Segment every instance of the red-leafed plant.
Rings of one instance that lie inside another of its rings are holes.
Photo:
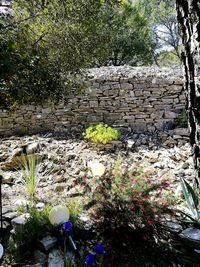
[[[107,171],[100,177],[87,177],[87,179],[83,179],[83,183],[90,192],[91,200],[96,203],[98,217],[104,220],[108,220],[110,224],[122,225],[127,225],[133,227],[134,229],[158,224],[165,215],[168,214],[174,215],[174,212],[172,208],[174,200],[169,194],[172,183],[172,179],[155,177],[155,173],[145,172],[139,164],[133,168],[129,168],[121,164],[118,160],[114,167]]]
[[[110,257],[114,259],[113,267],[121,256],[125,257],[126,253],[129,256],[136,253],[136,250],[141,249],[147,251],[150,249],[158,252],[160,248],[156,243],[162,231],[161,221],[170,216],[176,216],[172,206],[177,202],[172,193],[173,180],[168,178],[160,178],[155,172],[145,171],[140,163],[131,168],[122,164],[122,160],[118,160],[114,167],[108,170],[101,176],[92,177],[88,176],[83,177],[82,184],[90,197],[92,207],[91,211],[96,222],[96,228],[100,235],[104,237],[108,250],[112,251]],[[165,252],[159,252],[166,256],[166,249]],[[139,251],[139,255],[144,253]],[[152,251],[148,253],[153,254]]]

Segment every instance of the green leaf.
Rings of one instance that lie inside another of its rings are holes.
[[[198,205],[198,199],[194,190],[189,184],[186,180],[181,177],[180,180],[181,178],[181,184],[184,196],[188,206],[193,214],[198,221],[199,218]]]

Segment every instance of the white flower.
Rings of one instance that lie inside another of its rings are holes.
[[[88,165],[91,169],[92,175],[95,176],[102,176],[105,172],[105,167],[102,163],[95,161],[91,162],[89,162]]]
[[[69,220],[69,212],[68,208],[64,206],[59,205],[54,207],[50,210],[49,215],[49,221],[50,221],[52,225],[59,225],[63,223],[64,223]]]

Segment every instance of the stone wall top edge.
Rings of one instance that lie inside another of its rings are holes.
[[[113,78],[119,78],[123,79],[124,78],[145,77],[158,77],[163,79],[167,79],[168,78],[172,79],[173,77],[176,78],[182,79],[183,77],[181,68],[177,68],[177,67],[172,68],[146,67],[134,67],[126,65],[124,66],[116,66],[118,67],[113,66],[96,68],[89,69],[86,71],[88,79],[110,80]]]

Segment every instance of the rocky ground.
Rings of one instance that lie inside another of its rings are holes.
[[[15,207],[19,202],[27,200],[26,188],[25,188],[17,159],[20,154],[24,152],[36,152],[39,156],[41,160],[37,195],[40,202],[58,203],[64,198],[71,196],[82,194],[82,188],[77,184],[77,180],[86,174],[86,167],[89,161],[98,160],[108,168],[114,164],[119,154],[123,159],[123,163],[129,167],[135,163],[142,162],[144,168],[156,171],[157,176],[166,176],[174,177],[175,181],[179,181],[180,175],[189,179],[194,176],[193,165],[190,147],[186,140],[180,139],[175,143],[173,138],[169,135],[162,143],[162,139],[156,139],[155,136],[149,136],[144,134],[138,135],[130,135],[124,136],[122,141],[109,145],[103,150],[80,139],[52,134],[50,133],[45,135],[36,135],[30,136],[5,138],[1,140],[0,147],[0,167],[3,178],[3,201],[4,209],[7,207]],[[178,183],[175,183],[175,189],[179,191]],[[166,132],[161,135],[167,136]]]
[[[176,129],[166,132],[160,132],[152,134],[135,134],[131,133],[124,135],[121,141],[116,141],[103,147],[95,145],[85,141],[81,138],[76,136],[51,133],[41,135],[37,135],[18,137],[14,136],[1,139],[0,148],[0,168],[3,179],[2,190],[3,216],[11,221],[14,217],[18,221],[18,214],[15,208],[28,204],[28,199],[22,175],[19,166],[19,158],[22,153],[34,153],[39,156],[40,162],[39,181],[36,195],[38,199],[37,207],[42,208],[47,202],[55,205],[59,203],[63,203],[68,197],[79,196],[84,198],[84,188],[80,187],[80,182],[83,176],[88,175],[88,162],[96,160],[104,164],[108,168],[114,165],[119,156],[122,158],[122,163],[130,168],[136,164],[141,164],[145,170],[151,170],[155,175],[156,179],[164,177],[174,178],[173,191],[180,196],[181,190],[179,179],[181,175],[191,181],[194,176],[193,163],[191,150],[188,141],[187,133],[185,129]],[[8,258],[8,264],[5,256],[4,267],[11,266]],[[58,257],[53,257],[52,262],[57,261]],[[178,226],[174,225],[173,230]],[[49,263],[49,266],[56,266]],[[55,249],[55,253],[59,252]]]
[[[22,176],[18,162],[19,156],[23,153],[36,153],[39,157],[41,162],[40,164],[39,181],[37,191],[38,207],[42,206],[48,202],[54,205],[60,203],[68,197],[77,196],[84,197],[84,190],[78,182],[83,176],[88,174],[88,162],[96,160],[102,163],[108,168],[114,165],[119,155],[122,157],[122,162],[129,167],[134,166],[134,164],[141,163],[145,170],[150,170],[154,172],[156,178],[165,177],[174,178],[174,183],[172,187],[175,194],[179,195],[181,191],[179,180],[180,176],[184,177],[191,181],[194,176],[192,153],[184,130],[178,129],[179,133],[185,134],[183,138],[175,132],[167,132],[157,133],[153,135],[145,134],[131,134],[124,135],[121,141],[114,142],[108,145],[103,149],[74,136],[70,136],[48,133],[44,135],[38,135],[18,137],[11,137],[2,139],[0,145],[0,164],[1,174],[3,178],[2,192],[3,200],[3,215],[11,219],[16,216],[15,210],[18,206],[27,204],[28,199]]]

